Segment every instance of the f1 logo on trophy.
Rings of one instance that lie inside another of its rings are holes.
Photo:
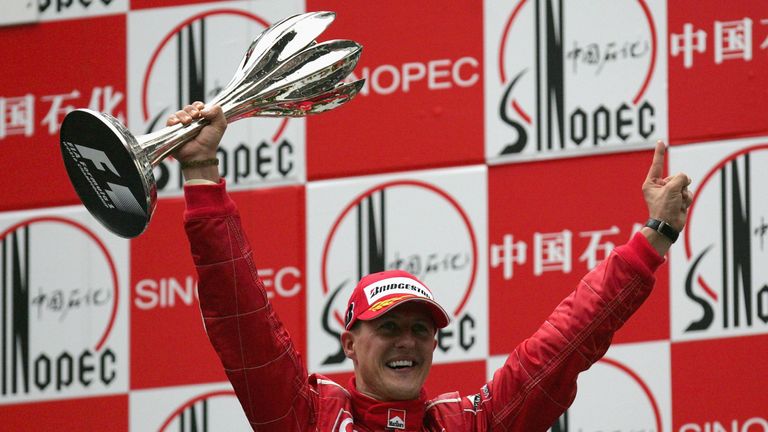
[[[363,47],[350,40],[334,40],[318,43],[314,40],[328,27],[335,17],[334,12],[312,12],[289,17],[266,29],[254,39],[230,82],[208,105],[220,104],[228,123],[247,117],[264,116],[299,117],[335,109],[352,99],[363,86],[365,80],[343,83],[357,63]],[[136,237],[146,229],[156,205],[157,190],[152,168],[175,150],[194,138],[206,124],[208,120],[198,120],[186,126],[179,124],[135,138],[118,120],[109,115],[86,109],[77,109],[66,115],[60,133],[61,150],[68,175],[83,204],[96,219],[112,232],[126,238]]]

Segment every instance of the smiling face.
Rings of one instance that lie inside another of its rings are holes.
[[[417,302],[408,302],[391,310],[380,317],[370,321],[359,321],[355,328],[342,334],[342,343],[345,353],[354,362],[357,390],[362,393],[381,401],[408,400],[417,398],[431,367],[433,352],[436,346],[435,334],[436,329],[431,317],[424,305]]]

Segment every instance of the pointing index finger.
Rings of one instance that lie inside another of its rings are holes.
[[[648,174],[647,179],[660,179],[663,177],[664,167],[664,161],[666,153],[666,146],[662,140],[657,141],[653,158]]]

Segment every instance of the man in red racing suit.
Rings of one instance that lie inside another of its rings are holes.
[[[243,232],[236,206],[227,194],[216,167],[188,161],[205,161],[204,157],[213,155],[226,125],[219,108],[205,109],[199,102],[175,114],[168,123],[187,122],[203,116],[212,122],[197,139],[177,153],[187,179],[185,224],[199,278],[199,297],[206,330],[254,431],[317,431],[321,432],[410,431],[545,431],[565,411],[575,398],[577,376],[600,358],[608,349],[612,336],[645,300],[654,285],[654,272],[663,262],[663,256],[673,241],[659,231],[645,227],[625,245],[618,247],[598,266],[584,277],[576,288],[553,312],[533,335],[518,345],[492,379],[471,396],[448,393],[428,401],[423,389],[407,400],[380,400],[361,390],[358,380],[370,380],[355,361],[355,375],[345,387],[317,374],[309,375],[283,326],[267,299],[267,294],[257,272],[250,243]],[[684,174],[662,178],[665,145],[658,143],[650,171],[643,188],[651,217],[665,221],[675,232],[682,229],[692,197],[687,187],[691,180]]]

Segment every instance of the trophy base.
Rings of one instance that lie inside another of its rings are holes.
[[[156,188],[151,165],[139,148],[136,140],[119,121],[105,114],[89,110],[81,109],[70,112],[62,123],[60,134],[60,144],[66,170],[74,187],[82,202],[91,214],[111,231],[122,237],[131,238],[140,234],[146,229],[156,202]]]

